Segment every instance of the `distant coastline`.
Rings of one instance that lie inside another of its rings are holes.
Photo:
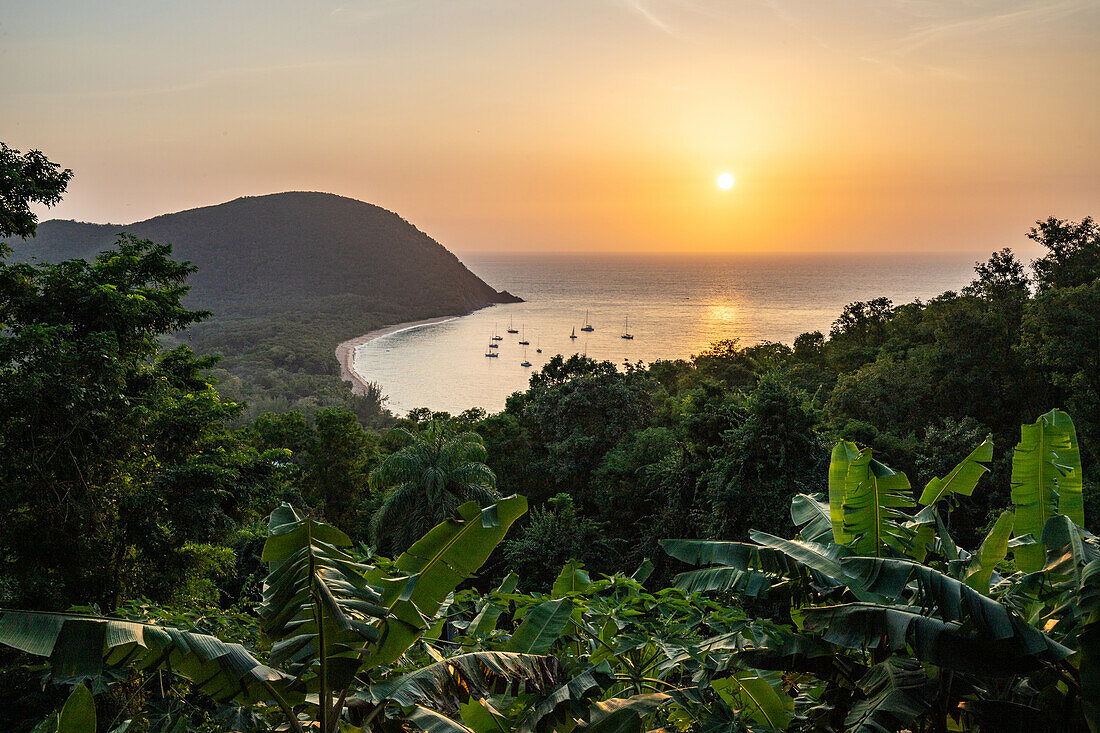
[[[354,370],[354,360],[357,347],[365,344],[375,339],[401,331],[453,320],[462,316],[456,315],[449,315],[416,321],[400,323],[383,327],[340,343],[335,350],[335,356],[340,366],[340,375],[341,379],[352,383],[352,393],[357,394],[366,394],[371,382]]]

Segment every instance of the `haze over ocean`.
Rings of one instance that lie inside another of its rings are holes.
[[[529,375],[554,355],[578,353],[616,363],[688,358],[720,339],[737,338],[743,346],[770,340],[791,344],[798,334],[818,329],[826,334],[847,303],[885,296],[897,304],[934,297],[947,290],[959,290],[972,279],[974,259],[971,255],[702,257],[581,255],[500,255],[463,257],[464,262],[488,283],[524,298],[526,303],[490,307],[461,318],[390,334],[359,347],[355,359],[356,372],[381,386],[389,408],[400,415],[417,406],[457,413],[472,406],[501,411],[509,394],[527,387]],[[532,343],[525,352],[533,367],[521,367],[525,353],[519,335],[505,333],[510,321]],[[503,336],[496,358],[485,358],[493,331]],[[595,332],[581,332],[587,309]],[[634,340],[620,339],[626,318]],[[575,327],[578,339],[568,338]]]

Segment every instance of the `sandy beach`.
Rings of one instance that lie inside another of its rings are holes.
[[[442,316],[434,318],[391,325],[371,331],[367,333],[341,343],[335,348],[335,355],[340,367],[340,375],[342,380],[351,382],[353,394],[365,394],[369,384],[368,380],[354,370],[354,361],[356,349],[360,346],[380,337],[397,332],[432,324],[453,320],[460,316]]]

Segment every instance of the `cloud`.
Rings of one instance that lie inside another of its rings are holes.
[[[621,0],[621,4],[634,13],[642,18],[651,26],[665,33],[672,35],[676,34],[674,28],[660,17],[649,6],[647,0]]]
[[[1093,0],[1066,0],[1062,2],[1039,0],[1008,10],[1003,3],[999,3],[990,11],[971,17],[928,23],[902,37],[892,51],[896,55],[908,55],[930,45],[952,38],[971,36],[1023,24],[1033,25],[1047,23],[1062,19],[1094,6]],[[903,5],[913,6],[911,2],[901,1]]]

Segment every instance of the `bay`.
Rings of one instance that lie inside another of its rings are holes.
[[[454,414],[473,406],[499,412],[509,394],[526,388],[530,375],[554,355],[579,353],[616,363],[688,358],[721,339],[737,339],[743,346],[770,340],[790,344],[798,334],[818,329],[826,334],[847,303],[887,296],[896,304],[934,297],[948,290],[959,290],[973,278],[974,257],[967,255],[891,256],[705,257],[578,255],[494,255],[463,258],[468,267],[497,289],[507,290],[525,299],[524,303],[492,306],[458,318],[386,334],[356,348],[354,371],[381,386],[389,409],[400,415],[417,406]],[[620,338],[628,321],[633,341]],[[581,331],[587,316],[595,331]],[[506,333],[509,324],[521,333]],[[505,338],[490,342],[493,333]],[[522,336],[532,345],[519,345]],[[526,357],[533,366],[520,366]],[[492,350],[498,358],[485,357]]]

